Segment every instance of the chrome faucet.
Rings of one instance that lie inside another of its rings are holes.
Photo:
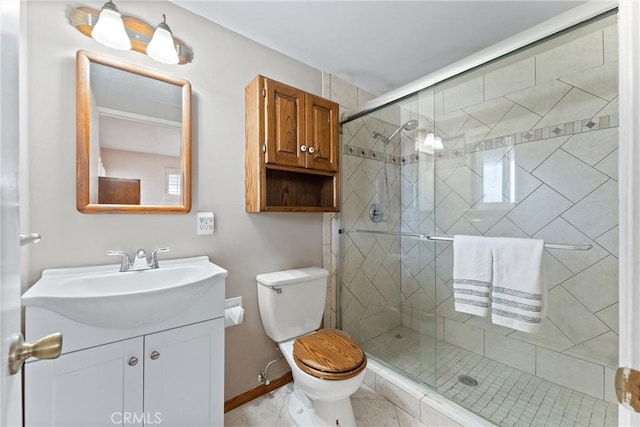
[[[129,270],[130,271],[144,270],[149,268],[149,262],[146,253],[144,249],[138,249],[134,258],[131,266]]]
[[[151,255],[148,258],[144,249],[138,249],[136,252],[135,259],[131,260],[126,252],[122,251],[108,251],[106,255],[114,255],[122,257],[122,260],[119,272],[136,271],[159,268],[158,257],[158,253],[163,252],[168,252],[170,249],[166,247],[164,248],[159,248],[152,251]]]

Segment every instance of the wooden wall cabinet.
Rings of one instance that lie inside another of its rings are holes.
[[[339,165],[338,104],[262,76],[257,76],[245,89],[246,152],[245,161],[246,212],[276,211],[334,212],[339,210]]]

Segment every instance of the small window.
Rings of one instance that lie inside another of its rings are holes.
[[[165,194],[171,196],[180,196],[182,187],[182,176],[179,170],[173,169],[166,169],[165,172]]]

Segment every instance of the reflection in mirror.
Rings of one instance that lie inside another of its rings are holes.
[[[79,50],[77,57],[77,115],[78,169],[77,196],[78,210],[87,213],[107,212],[122,213],[187,213],[190,209],[190,84],[186,81]]]

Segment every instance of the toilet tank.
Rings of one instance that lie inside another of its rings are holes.
[[[317,267],[306,267],[257,275],[258,301],[261,318],[266,334],[273,340],[279,343],[308,333],[318,329],[321,323],[325,305],[328,274],[327,270]]]

